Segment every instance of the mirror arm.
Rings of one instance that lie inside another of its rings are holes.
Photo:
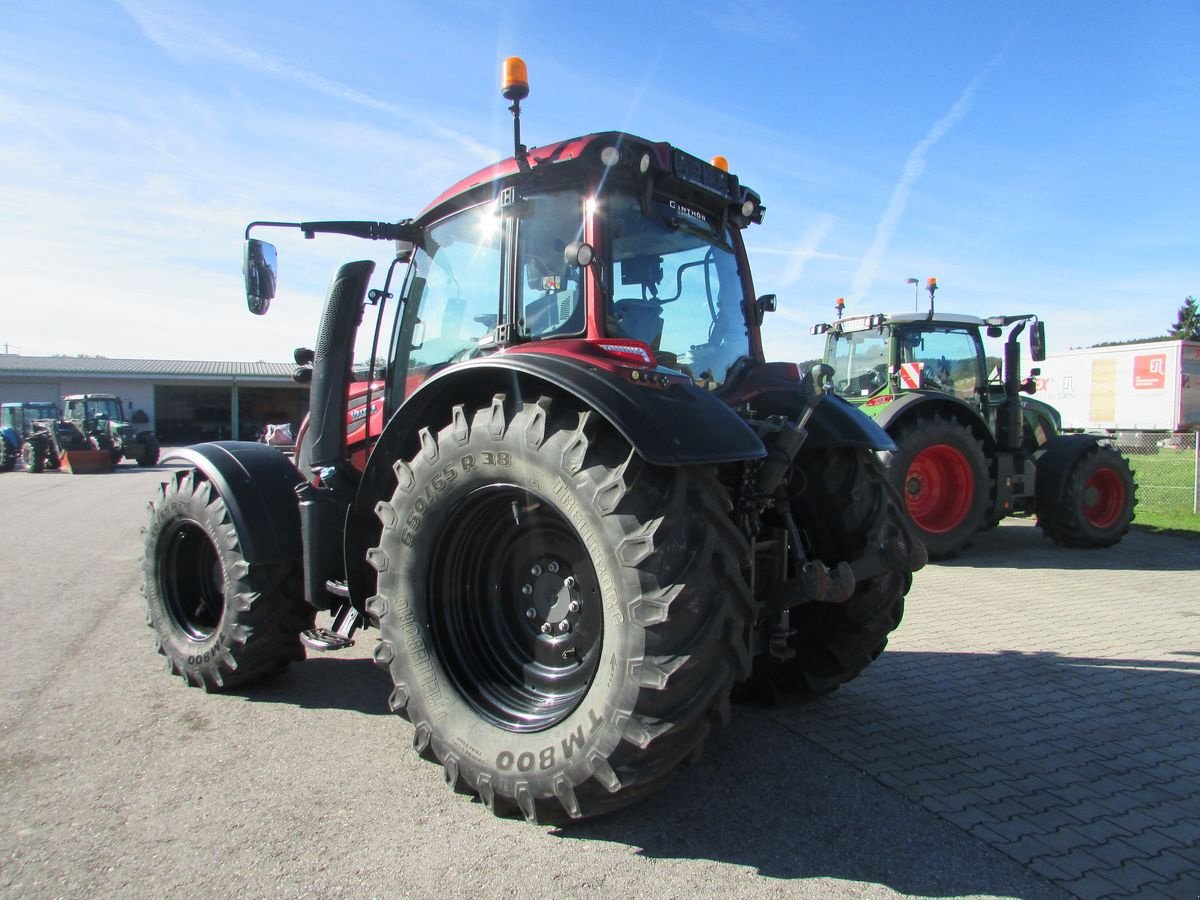
[[[306,238],[311,239],[318,233],[339,234],[373,240],[397,240],[415,242],[419,240],[420,230],[411,219],[395,223],[360,221],[330,221],[296,222],[261,221],[252,222],[246,227],[245,238],[249,238],[251,230],[256,227],[273,227],[296,228],[302,231]]]

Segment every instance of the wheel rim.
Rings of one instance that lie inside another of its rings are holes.
[[[449,515],[433,555],[429,581],[433,643],[451,681],[465,701],[484,718],[509,731],[528,732],[545,729],[567,717],[583,698],[595,673],[604,628],[599,586],[588,552],[574,528],[543,499],[512,486],[492,485],[469,494]]]
[[[187,521],[175,526],[165,541],[160,568],[159,587],[168,614],[177,628],[193,641],[201,642],[209,638],[218,627],[225,610],[224,582],[217,550],[207,533],[198,523]]]
[[[1091,525],[1098,528],[1108,528],[1117,523],[1123,511],[1125,503],[1125,487],[1117,472],[1109,468],[1101,468],[1092,473],[1085,483],[1083,494],[1084,516]]]
[[[940,534],[952,531],[961,525],[969,512],[974,496],[974,484],[970,466],[965,456],[959,449],[947,444],[936,444],[923,449],[912,462],[906,475],[905,494],[909,514],[918,527],[927,532]]]

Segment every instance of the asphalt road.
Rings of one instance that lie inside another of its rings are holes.
[[[1068,895],[1017,862],[804,736],[811,717],[737,709],[730,725],[710,739],[702,760],[651,801],[606,818],[564,830],[495,819],[481,804],[447,790],[439,767],[420,761],[410,749],[411,727],[386,709],[389,682],[369,659],[376,632],[360,632],[358,645],[344,653],[307,659],[271,684],[239,694],[208,695],[169,675],[144,620],[139,557],[146,504],[165,472],[124,465],[111,475],[0,474],[0,869],[0,892],[4,897],[473,895],[886,897],[895,895],[1060,897]],[[872,668],[855,685],[856,695],[886,706],[890,684]]]

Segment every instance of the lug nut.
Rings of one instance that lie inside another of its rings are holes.
[[[547,570],[551,573],[557,573],[559,570],[559,566],[557,562],[551,561],[547,566]]]
[[[527,618],[532,619],[536,618],[538,612],[533,608],[527,609],[525,614]]]
[[[579,612],[579,600],[572,600],[566,607],[572,612]]]
[[[532,595],[533,591],[533,586],[529,584],[525,584],[522,588],[521,591],[523,595],[528,596]]]
[[[559,624],[559,631],[562,633],[566,633],[570,631],[571,627],[569,622],[563,619]]]
[[[564,585],[568,588],[574,588],[576,585],[576,579],[572,576],[567,576],[564,581]]]
[[[531,574],[535,577],[542,575],[542,567],[539,565],[534,565],[531,569]]]
[[[552,630],[552,626],[548,622],[544,622],[540,629],[543,634],[549,634]]]

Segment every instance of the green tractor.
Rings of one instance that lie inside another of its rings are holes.
[[[1055,408],[1033,398],[1039,369],[1022,378],[1019,339],[1028,326],[1030,354],[1034,362],[1045,359],[1045,324],[1032,314],[986,317],[934,313],[935,278],[929,280],[930,311],[841,317],[844,301],[838,300],[838,321],[813,327],[812,334],[826,334],[824,361],[815,373],[828,391],[838,394],[872,417],[895,440],[897,450],[882,453],[891,481],[904,498],[909,517],[933,560],[956,556],[979,530],[996,524],[1005,516],[1035,514],[1044,533],[1058,544],[1075,547],[1102,547],[1117,543],[1128,530],[1136,502],[1136,488],[1127,459],[1093,435],[1062,433],[1061,418]],[[1003,360],[987,355],[983,338],[1005,337]]]
[[[157,436],[150,430],[138,430],[138,426],[124,420],[122,400],[113,394],[81,394],[64,397],[66,410],[65,419],[74,424],[86,435],[94,441],[98,449],[105,449],[111,452],[113,465],[119,464],[122,458],[135,460],[139,466],[153,466],[159,461],[160,445]]]

